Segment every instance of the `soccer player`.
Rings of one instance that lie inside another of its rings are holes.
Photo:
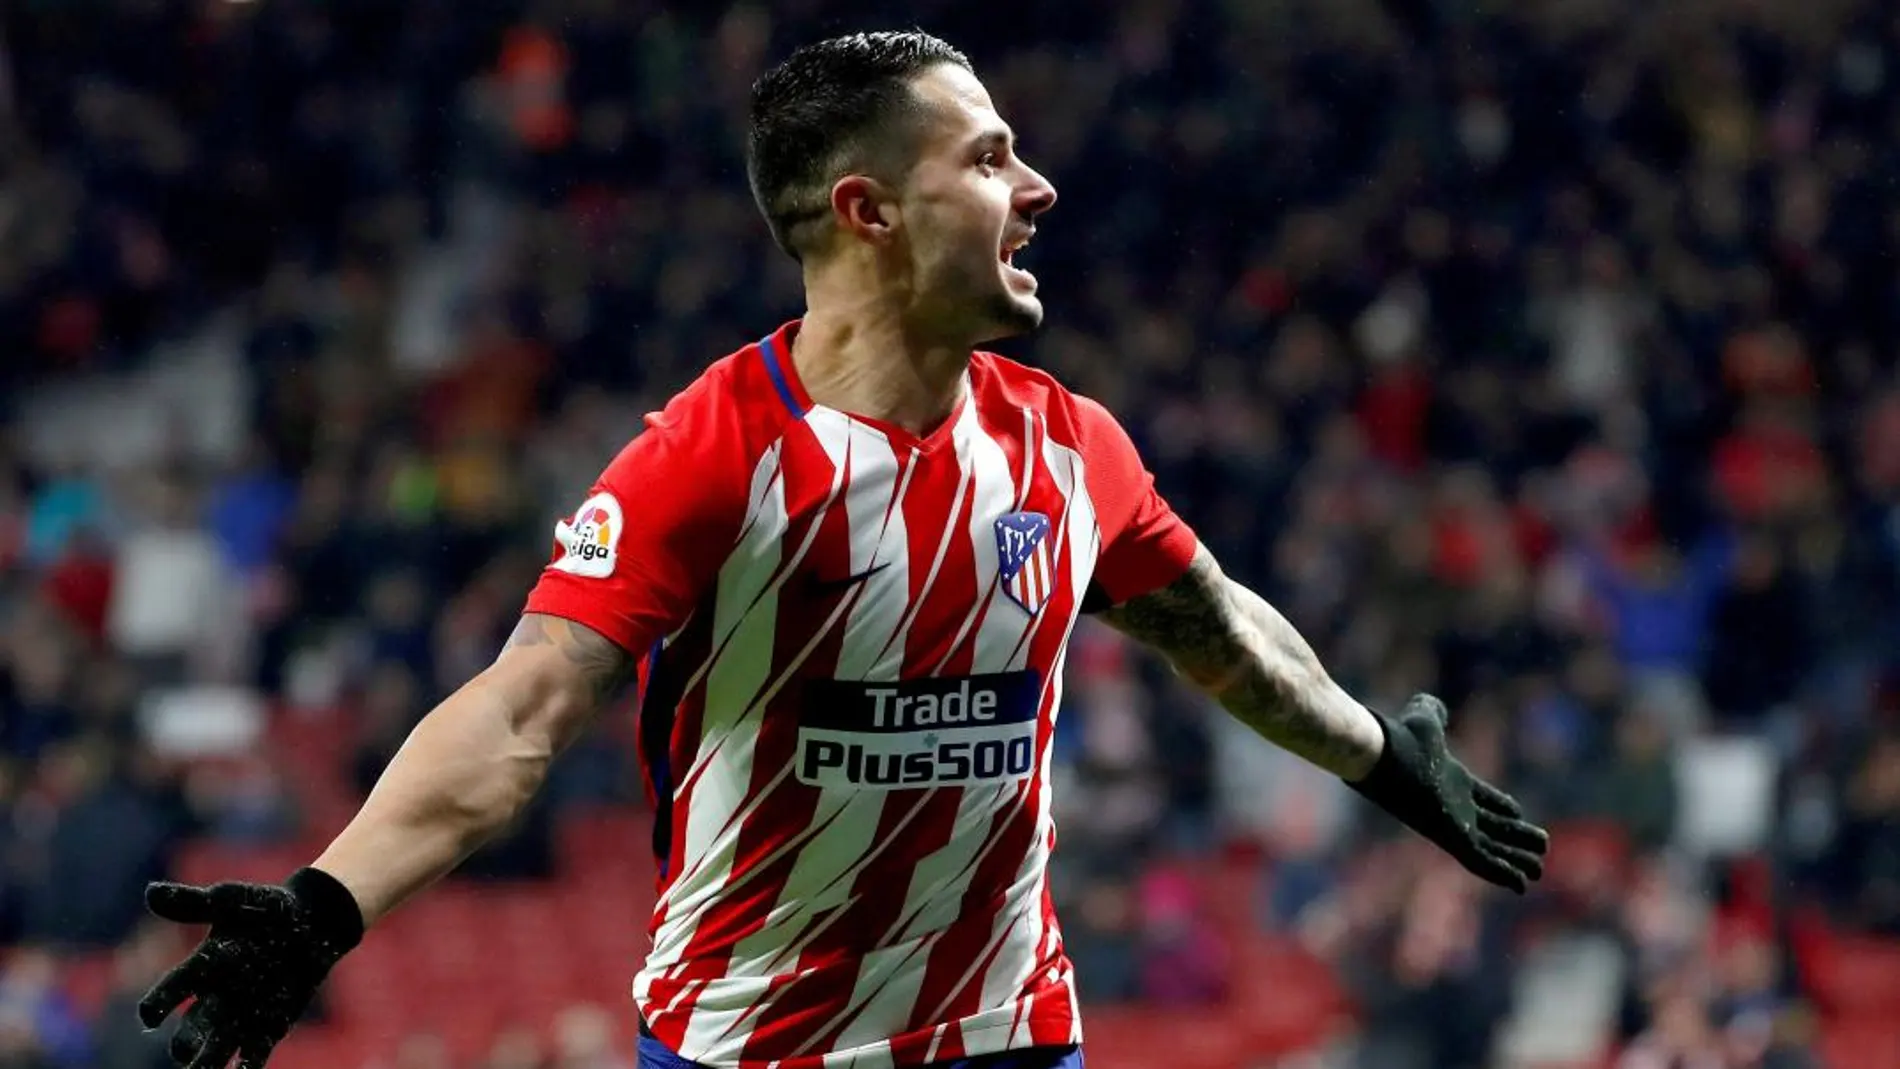
[[[1056,200],[958,50],[921,32],[852,35],[800,48],[754,86],[748,149],[751,186],[779,245],[803,266],[806,314],[711,365],[607,465],[586,500],[556,527],[554,553],[497,660],[423,719],[353,820],[321,856],[280,884],[153,885],[148,904],[162,918],[212,926],[201,947],[146,994],[139,1013],[153,1027],[189,998],[173,1056],[196,1067],[261,1066],[331,968],[378,919],[446,873],[529,802],[553,757],[624,683],[639,681],[641,754],[658,807],[652,836],[660,882],[648,958],[633,984],[642,1067],[1080,1066],[1077,990],[1047,888],[1052,848],[1050,747],[1071,628],[1087,612],[1147,645],[1257,733],[1336,774],[1487,880],[1520,892],[1541,874],[1546,838],[1505,794],[1473,777],[1446,749],[1444,706],[1422,694],[1391,718],[1362,706],[1330,679],[1307,644],[1267,602],[1231,580],[1159,495],[1126,433],[1106,410],[1041,373],[975,347],[1038,326],[1037,279],[1011,262]]]

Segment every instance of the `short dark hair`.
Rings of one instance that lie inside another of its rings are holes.
[[[828,216],[830,186],[847,173],[872,173],[896,180],[896,169],[907,169],[911,140],[896,135],[907,131],[905,120],[914,118],[916,101],[907,82],[931,67],[946,63],[972,70],[968,57],[947,43],[920,30],[857,33],[801,46],[752,86],[747,154],[748,180],[777,244],[797,260],[810,247],[815,224]]]

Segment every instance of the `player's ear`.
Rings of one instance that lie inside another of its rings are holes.
[[[864,175],[848,175],[835,182],[831,192],[831,207],[840,228],[858,239],[882,245],[890,240],[897,221],[897,207],[893,191],[874,178]]]

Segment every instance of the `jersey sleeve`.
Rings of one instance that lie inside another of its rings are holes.
[[[726,454],[736,449],[732,428],[696,426],[704,420],[674,419],[671,405],[668,412],[647,416],[646,427],[606,467],[577,511],[555,523],[553,552],[523,610],[566,618],[596,631],[638,656],[682,626],[713,581],[732,548],[745,505],[738,460]]]
[[[1147,470],[1127,432],[1103,406],[1089,398],[1075,396],[1086,483],[1095,506],[1102,543],[1084,609],[1097,612],[1164,587],[1184,575],[1198,548],[1198,537],[1158,493],[1152,473]]]

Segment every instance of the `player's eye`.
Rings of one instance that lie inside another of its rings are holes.
[[[986,152],[977,160],[977,165],[987,173],[993,173],[1000,165],[997,152]]]

